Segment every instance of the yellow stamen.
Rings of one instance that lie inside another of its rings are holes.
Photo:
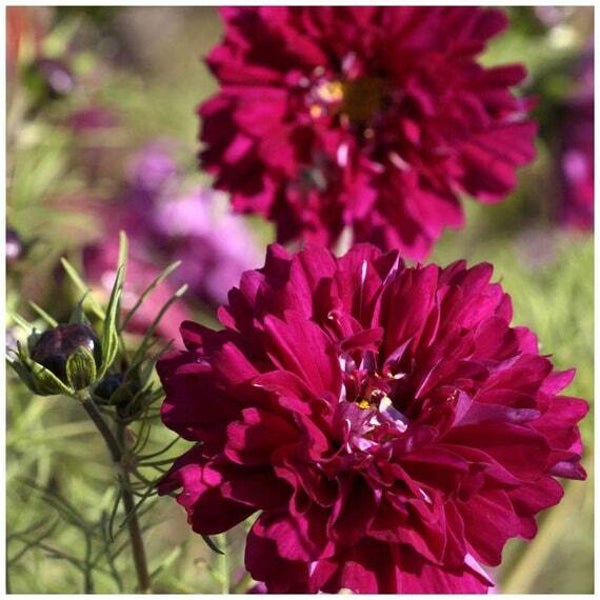
[[[320,118],[325,112],[326,105],[332,113],[338,113],[345,122],[363,123],[369,120],[381,107],[381,103],[385,89],[385,82],[379,78],[369,77],[364,77],[359,79],[344,81],[339,80],[323,82],[315,89],[317,100],[309,109],[312,118]]]
[[[324,109],[319,105],[315,104],[310,107],[310,113],[311,117],[315,118],[315,119],[320,117],[324,113]]]
[[[326,82],[319,86],[317,93],[320,99],[321,99],[325,102],[330,103],[341,102],[344,97],[344,91],[343,84],[339,81],[333,81],[331,82]]]

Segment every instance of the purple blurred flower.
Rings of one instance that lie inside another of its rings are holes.
[[[187,283],[195,296],[214,306],[226,301],[228,291],[238,280],[243,271],[256,267],[263,260],[255,242],[241,217],[228,213],[226,195],[200,186],[187,189],[174,156],[177,150],[177,145],[167,139],[149,145],[131,161],[128,177],[129,186],[126,196],[126,209],[129,223],[128,230],[139,231],[149,245],[159,249],[166,262],[183,261],[173,276],[180,284]]]
[[[223,194],[198,186],[189,189],[176,159],[178,148],[176,141],[161,140],[152,143],[134,156],[128,165],[125,190],[119,198],[99,209],[99,220],[103,224],[104,234],[99,242],[85,249],[84,259],[87,276],[109,291],[112,286],[118,253],[118,229],[124,230],[130,239],[130,251],[124,301],[125,308],[130,308],[150,282],[168,265],[180,259],[181,264],[158,289],[154,290],[131,323],[141,332],[147,328],[162,306],[180,285],[187,283],[190,288],[189,298],[202,300],[212,305],[219,305],[226,301],[228,290],[238,281],[242,272],[255,267],[261,262],[261,256],[250,233],[240,217],[226,213],[227,201]],[[190,317],[189,308],[178,302],[168,312],[158,331],[165,338],[178,337],[179,324]]]
[[[242,272],[248,269],[250,265],[257,266],[261,260],[257,247],[252,241],[246,228],[240,218],[223,211],[219,214],[219,208],[223,209],[227,200],[224,195],[205,188],[197,188],[187,195],[165,202],[158,206],[154,214],[155,232],[163,242],[170,243],[172,257],[182,260],[182,264],[176,272],[176,276],[189,285],[194,293],[212,304],[217,304],[226,300],[228,291],[236,284]]]
[[[127,176],[129,200],[138,206],[147,202],[153,203],[157,197],[173,190],[181,184],[181,177],[174,156],[177,149],[176,142],[169,140],[158,140],[149,144],[132,158],[127,169]],[[151,206],[140,206],[140,208],[151,208]],[[171,184],[171,190],[166,189]]]
[[[560,162],[563,196],[559,211],[559,220],[564,226],[593,231],[594,186],[594,52],[592,39],[583,55],[577,70],[574,92],[569,99],[565,109],[563,124],[563,138]]]

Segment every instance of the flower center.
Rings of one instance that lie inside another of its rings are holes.
[[[353,404],[363,411],[375,411],[376,418],[370,421],[370,425],[379,425],[385,422],[393,424],[395,428],[402,432],[407,428],[408,419],[394,406],[393,399],[401,378],[396,375],[381,375],[377,370],[373,352],[366,352],[358,365],[352,358],[347,355],[340,358],[343,375],[343,388],[340,400]]]
[[[376,113],[380,110],[385,89],[385,85],[382,79],[373,77],[365,77],[350,81],[347,81],[342,84],[343,90],[343,96],[342,113],[348,116],[349,120],[355,123],[361,123],[367,121]]]
[[[365,393],[358,396],[354,401],[357,406],[363,410],[375,408],[379,407],[382,401],[391,401],[385,390],[378,387],[372,387],[372,384],[363,384],[363,387],[368,387],[368,391]]]
[[[363,124],[373,117],[380,109],[385,90],[385,84],[382,79],[375,77],[363,77],[351,80],[321,81],[314,87],[309,95],[309,111],[312,117],[316,119],[326,114],[340,114],[342,119],[355,124]]]

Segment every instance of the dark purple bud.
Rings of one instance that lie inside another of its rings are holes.
[[[108,402],[113,394],[121,385],[124,379],[124,375],[121,373],[112,373],[103,378],[94,389],[94,393],[98,398],[100,400]]]
[[[43,333],[32,348],[30,355],[31,359],[47,368],[62,381],[66,382],[67,377],[66,370],[67,359],[80,348],[84,348],[90,351],[94,357],[97,366],[101,361],[100,342],[90,327],[83,324],[62,324]]]

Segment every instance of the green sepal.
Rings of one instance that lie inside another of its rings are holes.
[[[65,384],[53,373],[42,365],[34,361],[30,361],[31,367],[30,367],[35,386],[33,391],[40,395],[57,395],[62,394],[69,395],[73,395],[73,390]]]
[[[63,382],[53,373],[42,365],[32,360],[22,346],[20,342],[17,342],[16,358],[8,359],[8,363],[17,374],[23,383],[34,393],[41,396],[58,395],[62,394],[71,396],[75,392]]]
[[[69,387],[63,382],[53,373],[42,365],[29,358],[23,351],[19,343],[19,361],[11,362],[10,364],[30,390],[37,394],[43,396],[64,394],[69,396],[73,395],[73,389]]]
[[[223,555],[224,555],[224,553],[209,536],[205,534],[201,534],[201,537],[211,550],[218,554]]]
[[[71,324],[82,324],[87,326],[91,328],[91,324],[84,311],[83,306],[84,302],[86,298],[87,294],[85,294],[77,304],[70,316],[68,323]]]
[[[34,380],[31,372],[23,363],[18,360],[7,360],[10,367],[15,371],[19,378],[33,393],[38,394],[37,387]]]
[[[78,390],[86,388],[95,382],[97,374],[96,365],[93,355],[86,347],[79,347],[68,357],[65,365],[67,381],[74,390]]]
[[[127,404],[131,401],[134,396],[134,394],[131,389],[131,385],[126,381],[125,381],[114,391],[109,400],[109,404],[118,406]]]

